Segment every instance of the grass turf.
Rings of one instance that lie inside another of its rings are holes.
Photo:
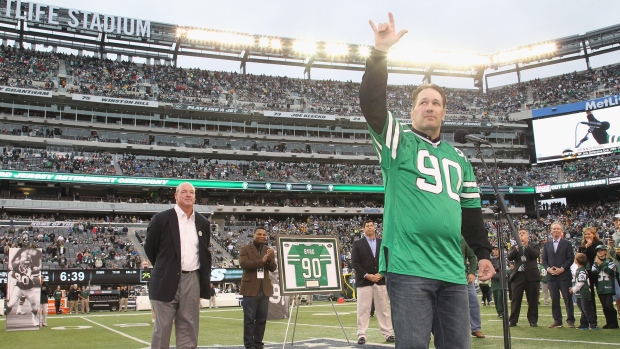
[[[48,327],[44,327],[39,331],[18,331],[4,332],[6,317],[0,317],[0,327],[2,347],[9,348],[67,348],[76,346],[100,349],[122,348],[127,349],[149,347],[152,325],[149,311],[131,311],[126,313],[94,312],[88,315],[49,315],[48,320]],[[596,345],[620,348],[620,330],[581,331],[567,328],[550,329],[546,327],[552,322],[550,307],[541,305],[539,309],[539,327],[529,327],[526,317],[522,316],[517,327],[511,327],[512,348],[530,348],[545,349],[566,346],[572,349],[591,348]],[[242,346],[243,318],[241,307],[201,310],[199,346],[224,346],[231,345]],[[295,340],[318,338],[331,338],[344,341],[344,335],[332,308],[330,302],[316,302],[312,305],[300,307],[295,336]],[[487,338],[483,339],[472,338],[472,348],[504,348],[502,322],[497,316],[493,306],[481,307],[483,323],[482,330]],[[346,303],[335,305],[348,337],[352,345],[356,345],[356,303]],[[268,321],[265,336],[265,343],[283,343],[288,319]],[[376,318],[371,318],[367,342],[387,344],[379,331]],[[599,307],[599,326],[606,324]],[[293,326],[292,321],[287,339],[290,343]],[[524,301],[521,314],[526,314],[526,305]],[[421,314],[414,314],[411,316],[424,316]]]

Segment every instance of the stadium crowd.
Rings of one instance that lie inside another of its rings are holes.
[[[341,115],[360,115],[358,97],[359,83],[327,80],[311,80],[195,69],[186,69],[164,65],[149,65],[123,61],[19,49],[4,45],[0,50],[0,81],[9,86],[29,87],[73,93],[125,98],[157,100],[161,102],[200,105],[214,105],[259,110],[300,111]],[[476,90],[446,89],[449,101],[447,107],[450,112],[465,117],[491,118],[508,121],[508,114],[530,108],[536,108],[588,99],[594,94],[608,94],[618,92],[618,77],[620,70],[617,66],[606,66],[595,70],[575,72],[546,79],[538,79],[493,89],[483,93]],[[389,86],[388,91],[388,107],[398,116],[408,116],[411,107],[410,94],[414,86]],[[59,73],[68,76],[67,80],[59,81]]]

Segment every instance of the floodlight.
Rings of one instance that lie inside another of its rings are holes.
[[[298,39],[294,43],[293,47],[294,51],[295,51],[302,54],[311,55],[315,53],[316,51],[316,44],[314,41]]]
[[[280,39],[278,38],[272,38],[270,42],[270,44],[271,48],[275,50],[279,50],[282,48],[282,44]]]
[[[270,39],[266,37],[261,37],[259,40],[259,45],[261,48],[265,48],[270,46]]]
[[[491,60],[495,65],[529,61],[546,57],[553,53],[557,50],[557,45],[554,43],[542,43],[518,48],[513,50],[502,52],[491,55]]]
[[[325,52],[327,55],[334,56],[344,56],[348,54],[348,45],[344,44],[334,43],[327,43],[325,46]]]
[[[359,46],[358,48],[358,52],[359,56],[363,57],[365,58],[369,56],[370,52],[370,48],[367,46]]]
[[[187,38],[199,41],[212,42],[225,45],[232,46],[254,46],[254,37],[250,35],[233,33],[212,31],[206,30],[195,29],[187,30]]]

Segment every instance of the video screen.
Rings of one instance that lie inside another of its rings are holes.
[[[545,118],[534,118],[532,122],[536,154],[536,162],[541,163],[595,156],[617,152],[620,152],[620,105],[602,109],[596,109],[589,111],[575,112],[563,115]]]

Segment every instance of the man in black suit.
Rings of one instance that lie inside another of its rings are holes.
[[[562,224],[558,222],[554,222],[551,226],[551,231],[553,238],[543,246],[542,261],[544,266],[547,271],[548,281],[548,287],[552,300],[552,314],[554,321],[549,327],[554,328],[562,327],[562,313],[560,303],[560,291],[566,307],[567,317],[567,323],[569,328],[575,328],[574,308],[572,295],[569,291],[572,285],[572,276],[570,268],[574,260],[574,253],[572,244],[563,238],[563,229]]]
[[[519,229],[519,237],[523,245],[523,249],[517,245],[512,248],[507,257],[508,260],[515,262],[515,266],[513,271],[510,276],[513,296],[511,306],[511,313],[509,319],[510,326],[516,326],[519,319],[524,290],[526,295],[528,306],[527,316],[530,326],[537,327],[538,317],[538,307],[540,280],[540,274],[538,270],[537,261],[540,254],[540,250],[539,246],[529,243],[529,235],[528,231],[524,229]]]
[[[153,330],[151,348],[169,348],[172,325],[175,324],[176,348],[197,348],[199,322],[199,298],[209,298],[211,258],[209,250],[210,236],[210,223],[204,216],[194,211],[195,190],[192,184],[185,182],[177,186],[175,194],[176,203],[175,207],[154,215],[148,226],[145,247],[145,251],[153,266],[151,273],[149,296],[155,315],[155,324]]]
[[[395,341],[391,318],[391,314],[387,290],[385,284],[385,280],[379,272],[379,252],[381,249],[381,239],[375,237],[375,227],[373,220],[369,219],[364,222],[364,237],[354,242],[352,248],[351,254],[352,264],[355,271],[357,295],[357,326],[358,344],[365,344],[367,337],[371,307],[374,299],[374,303],[380,330],[387,342],[393,342]]]

